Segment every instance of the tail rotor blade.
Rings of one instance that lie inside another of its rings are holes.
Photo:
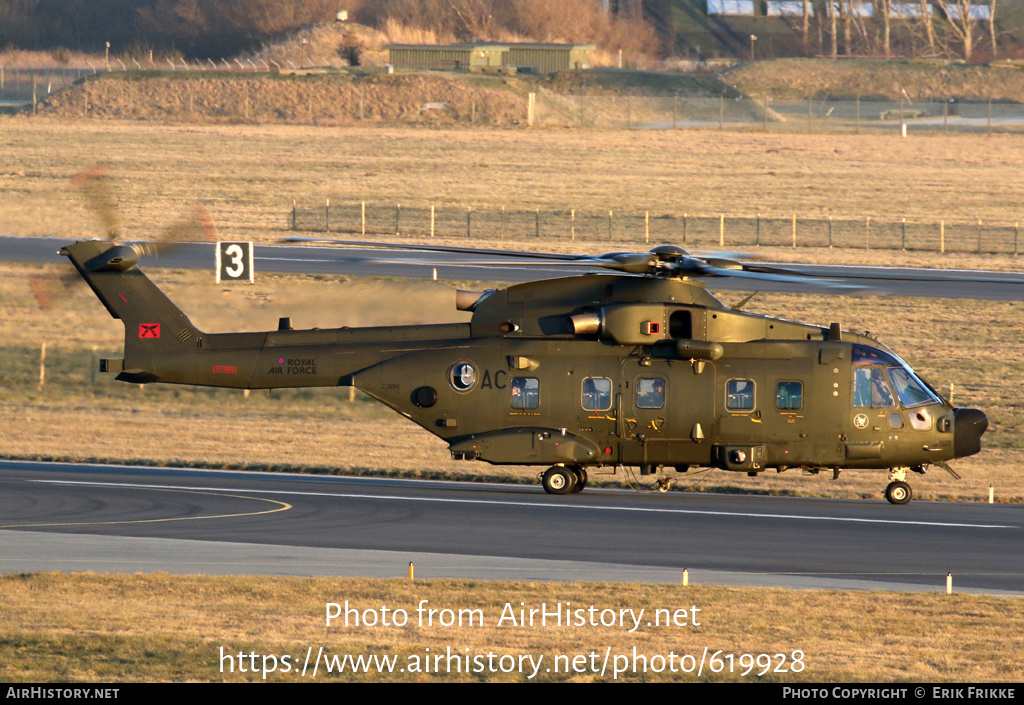
[[[99,165],[78,173],[72,180],[72,184],[80,190],[86,200],[87,205],[94,211],[105,229],[106,239],[115,240],[121,237],[122,231],[114,197],[110,185],[110,179],[106,165]]]

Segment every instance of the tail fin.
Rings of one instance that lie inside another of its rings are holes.
[[[137,268],[138,253],[133,247],[106,240],[90,240],[63,247],[59,253],[68,257],[113,317],[123,321],[125,328],[125,338],[123,370],[117,378],[132,382],[150,382],[159,379],[157,359],[161,356],[195,353],[196,342],[202,335],[183,312]]]

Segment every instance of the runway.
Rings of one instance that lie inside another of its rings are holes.
[[[487,579],[629,581],[678,583],[685,568],[693,583],[842,589],[943,590],[949,572],[958,591],[1024,595],[1024,569],[1016,559],[1024,548],[1024,506],[917,502],[899,508],[879,501],[857,501],[596,490],[577,495],[547,496],[539,487],[381,479],[0,461],[0,570],[7,573],[41,570],[234,574],[404,576],[411,561],[418,577],[467,577]]]
[[[278,246],[256,245],[254,251],[256,272],[351,275],[426,278],[446,279],[492,282],[520,282],[588,273],[585,267],[537,267],[499,255],[490,256],[484,264],[478,254],[433,252],[411,245],[405,250],[382,251],[369,249],[284,245]],[[833,293],[862,293],[925,297],[1024,301],[1024,273],[1010,272],[912,268],[863,267],[777,263],[782,267],[841,282],[849,289],[831,289]],[[0,261],[65,263],[56,251],[67,242],[57,238],[0,237]],[[156,257],[148,257],[139,265],[143,268],[165,267],[214,270],[214,250],[211,244],[186,244]],[[711,290],[821,292],[821,285],[732,278],[714,278],[705,280]]]

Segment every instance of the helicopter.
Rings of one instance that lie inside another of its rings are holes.
[[[543,467],[539,478],[545,492],[558,495],[583,491],[592,472],[635,466],[664,492],[678,476],[702,467],[756,476],[768,470],[839,473],[850,468],[887,471],[886,500],[901,506],[913,498],[908,476],[936,465],[959,477],[947,461],[978,453],[989,421],[983,410],[954,407],[887,346],[865,334],[751,313],[723,304],[700,279],[729,276],[789,283],[807,278],[797,270],[716,256],[698,256],[671,244],[643,252],[613,252],[595,256],[416,245],[419,250],[512,258],[540,266],[579,267],[584,273],[479,291],[456,291],[456,308],[472,313],[470,322],[328,329],[293,329],[288,317],[267,332],[209,333],[202,331],[138,268],[139,257],[152,252],[149,246],[94,238],[61,248],[106,308],[125,328],[124,359],[101,360],[101,369],[130,384],[165,383],[248,389],[353,386],[447,442],[453,459]],[[395,249],[399,244],[331,241],[334,245]]]

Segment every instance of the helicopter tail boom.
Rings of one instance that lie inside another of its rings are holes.
[[[189,346],[189,341],[202,335],[185,314],[146,276],[136,267],[139,252],[132,246],[104,240],[88,240],[61,248],[60,254],[67,256],[112,316],[123,321],[125,328],[124,360],[121,367],[119,378],[135,382],[156,381],[154,359],[159,356],[174,355],[187,355],[194,351],[194,344]],[[105,368],[113,372],[117,361],[107,361]]]
[[[434,324],[372,328],[294,330],[287,328],[264,332],[204,333],[137,267],[138,250],[133,246],[93,239],[64,247],[60,252],[70,260],[113,317],[124,321],[124,360],[102,360],[101,371],[117,373],[117,380],[133,383],[156,382],[247,389],[347,386],[353,384],[353,375],[381,361],[423,347],[439,349],[451,341],[462,341],[471,334],[469,324]]]

